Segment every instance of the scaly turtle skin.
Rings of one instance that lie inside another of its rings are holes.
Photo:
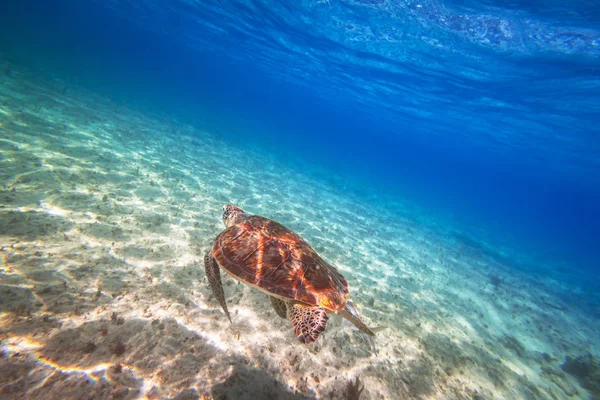
[[[348,283],[337,269],[323,260],[310,245],[299,236],[278,222],[260,216],[248,215],[239,207],[227,205],[223,207],[223,219],[226,229],[217,236],[212,247],[206,254],[204,259],[206,272],[211,289],[230,321],[230,315],[226,304],[220,276],[219,266],[235,279],[261,290],[270,296],[272,305],[279,316],[290,319],[295,333],[301,343],[313,343],[325,329],[328,318],[327,311],[341,315],[370,336],[375,335],[360,319],[347,300],[348,292]]]

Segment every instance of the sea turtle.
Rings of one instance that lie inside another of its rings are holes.
[[[206,272],[212,292],[231,322],[231,318],[226,304],[220,276],[219,267],[223,268],[233,278],[269,294],[272,305],[279,316],[290,319],[297,338],[301,343],[310,343],[315,341],[325,329],[328,319],[327,312],[333,312],[352,322],[359,329],[372,337],[375,333],[361,321],[352,304],[347,300],[348,292],[347,281],[337,269],[322,259],[312,247],[298,235],[279,223],[261,216],[246,214],[241,208],[231,205],[224,205],[222,216],[226,229],[217,236],[212,247],[206,254],[204,260]]]

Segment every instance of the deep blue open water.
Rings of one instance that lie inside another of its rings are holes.
[[[595,1],[558,2],[426,1],[71,1],[47,2],[26,0],[2,4],[0,48],[4,56],[44,70],[50,75],[71,80],[105,94],[156,109],[168,110],[200,126],[209,126],[243,145],[265,146],[289,161],[316,163],[361,179],[386,191],[413,198],[435,210],[450,213],[466,223],[490,228],[498,237],[548,255],[575,269],[598,269],[600,202],[600,8]]]
[[[2,57],[136,106],[169,112],[190,123],[217,132],[240,146],[261,148],[310,173],[311,165],[327,168],[392,196],[406,197],[469,228],[486,230],[488,240],[538,254],[540,263],[552,263],[575,274],[596,276],[600,268],[600,31],[600,7],[596,1],[527,2],[406,0],[207,1],[160,0],[132,1],[38,1],[4,2],[0,8],[0,49]],[[585,284],[597,284],[585,277]]]

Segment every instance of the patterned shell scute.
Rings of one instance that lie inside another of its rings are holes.
[[[251,216],[241,223],[228,228],[218,235],[213,246],[213,254],[219,265],[229,273],[241,280],[265,291],[284,298],[297,300],[312,305],[319,305],[329,310],[336,311],[344,308],[348,292],[347,281],[335,268],[323,260],[309,244],[296,234],[278,222],[259,216]]]

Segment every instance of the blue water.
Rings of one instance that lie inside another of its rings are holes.
[[[597,272],[600,238],[600,7],[596,1],[513,2],[485,1],[264,1],[71,1],[53,2],[24,0],[0,6],[0,49],[3,57],[141,108],[167,111],[195,125],[220,133],[238,145],[267,149],[288,162],[310,171],[311,165],[324,167],[392,196],[407,197],[469,229],[484,229],[492,241],[540,255],[540,263],[552,263],[572,271]]]

